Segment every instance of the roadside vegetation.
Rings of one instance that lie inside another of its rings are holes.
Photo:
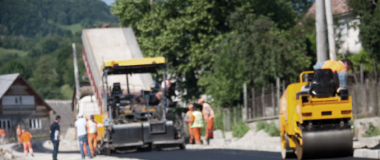
[[[76,42],[80,78],[85,72],[85,70],[81,54],[82,53],[81,30],[92,25],[107,23],[118,23],[117,17],[113,16],[110,12],[110,7],[100,0],[82,0],[78,1],[66,0],[62,0],[58,1],[52,0],[24,1],[20,0],[4,0],[0,2],[0,74],[18,73],[45,99],[71,99],[73,94],[74,84],[73,57],[71,44]]]
[[[271,137],[280,136],[280,132],[278,128],[276,126],[274,122],[268,123],[264,121],[258,121],[256,127],[257,127],[256,130],[257,131],[263,130],[268,133]]]
[[[241,138],[242,137],[251,129],[243,122],[239,122],[241,123],[234,124],[232,128],[232,133],[233,137]]]
[[[370,137],[379,136],[380,134],[380,128],[377,127],[372,124],[374,123],[369,123],[369,126],[364,136],[365,137]]]

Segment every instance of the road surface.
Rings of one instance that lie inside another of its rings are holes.
[[[112,154],[110,159],[116,159],[120,158],[122,159],[126,158],[154,160],[215,160],[213,159],[220,160],[278,160],[282,159],[280,153],[272,152],[249,151],[237,150],[210,149],[204,150],[181,150],[161,151],[141,152],[137,152],[121,154],[116,153]],[[46,149],[42,148],[42,143],[33,143],[34,153],[40,153],[51,154],[53,151]],[[323,159],[325,160],[367,160],[364,158],[343,157],[339,158]],[[75,152],[71,151],[72,152],[61,152],[58,154],[64,154],[77,155],[79,159],[80,157],[79,151]],[[19,146],[13,146],[12,148],[19,152],[23,152],[23,148],[15,149]],[[96,159],[108,159],[104,156],[96,157]]]

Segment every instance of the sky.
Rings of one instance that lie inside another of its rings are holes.
[[[104,2],[108,5],[110,5],[115,1],[113,0],[101,0]]]

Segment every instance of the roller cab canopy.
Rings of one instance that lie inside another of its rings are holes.
[[[107,70],[107,74],[109,75],[122,74],[143,73],[156,73],[156,69],[161,69],[165,64],[165,58],[163,57],[157,57],[153,58],[149,58],[131,59],[126,60],[110,61],[106,61],[102,67],[101,70],[103,71]]]

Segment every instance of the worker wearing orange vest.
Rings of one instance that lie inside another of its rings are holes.
[[[33,153],[33,151],[31,141],[32,135],[28,132],[24,130],[22,130],[22,134],[20,140],[23,144],[24,148],[24,153],[27,157],[28,153],[29,150],[29,153],[33,156],[34,156]]]
[[[346,88],[347,86],[347,70],[349,70],[353,65],[351,61],[347,59],[344,59],[340,61],[329,60],[322,62],[318,63],[312,67],[316,70],[317,69],[330,69],[338,74],[339,83],[339,87],[338,91],[341,88]]]
[[[192,108],[194,107],[193,104],[189,104],[191,105],[188,105],[188,109],[189,109],[184,117],[183,116],[184,121],[188,123],[189,137],[189,142],[190,144],[194,144],[194,137],[193,130],[191,128],[192,123],[190,119],[192,115]]]
[[[196,107],[192,107],[192,114],[190,118],[191,126],[191,128],[193,132],[195,143],[195,144],[200,145],[201,145],[201,131],[203,127],[203,117],[202,112],[197,110]]]
[[[5,134],[4,130],[0,128],[0,145],[3,145],[4,143],[5,138]]]
[[[94,119],[94,115],[91,115],[90,118],[91,119],[87,121],[87,125],[88,139],[89,147],[91,152],[91,156],[95,156],[95,151],[97,147],[97,140],[98,130],[97,125],[98,125],[96,121]]]
[[[201,106],[202,104],[202,113],[207,124],[206,127],[206,138],[207,144],[209,144],[209,140],[213,138],[213,126],[214,112],[210,105],[209,104],[204,102],[204,99],[200,98],[198,102]]]

